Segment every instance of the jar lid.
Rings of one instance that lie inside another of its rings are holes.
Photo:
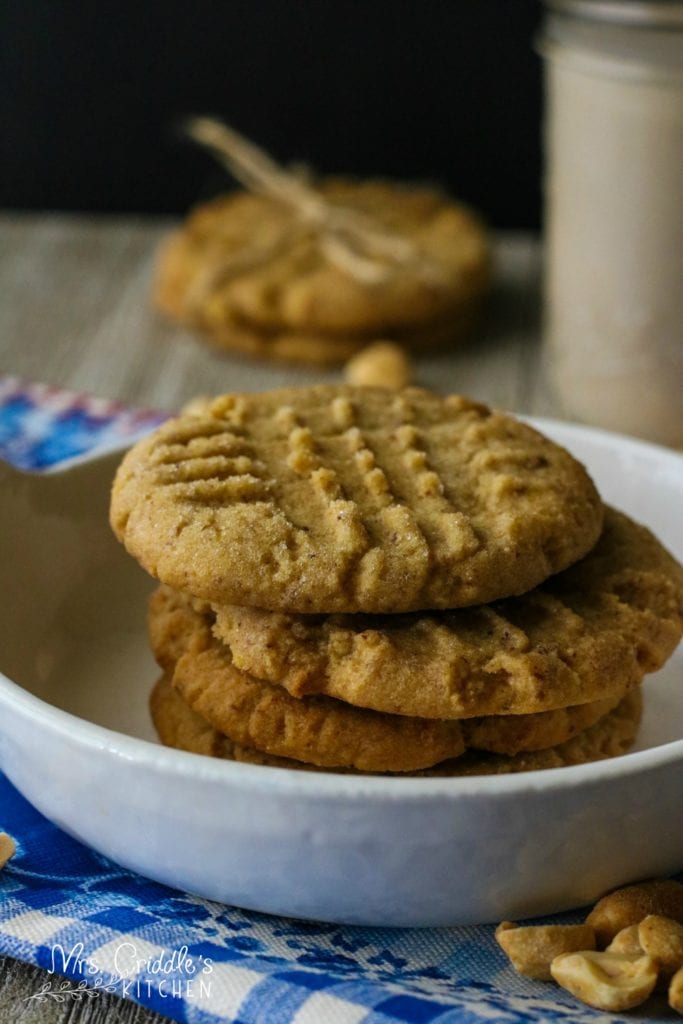
[[[607,22],[653,27],[683,26],[683,2],[679,0],[657,0],[653,3],[646,0],[546,0],[547,6],[562,13]]]

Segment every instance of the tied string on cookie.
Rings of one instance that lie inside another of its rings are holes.
[[[188,296],[188,305],[195,309],[207,294],[222,281],[268,264],[312,230],[322,253],[337,268],[363,284],[373,286],[384,284],[399,272],[408,269],[437,289],[445,285],[443,272],[411,241],[387,229],[368,214],[331,203],[300,176],[282,167],[264,151],[224,123],[208,117],[196,117],[186,123],[185,130],[191,138],[207,148],[248,191],[275,201],[291,211],[292,219],[275,238],[265,243],[246,244],[239,253],[227,253],[218,245],[202,273],[198,274]]]

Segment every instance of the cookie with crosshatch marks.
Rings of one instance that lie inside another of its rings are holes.
[[[608,506],[603,532],[597,544],[581,561],[526,594],[474,608],[379,616],[356,615],[298,616],[239,606],[216,606],[215,634],[230,648],[235,666],[267,681],[283,685],[296,697],[321,692],[366,708],[430,718],[495,715],[520,717],[622,695],[648,673],[660,668],[678,645],[683,627],[683,569],[647,528]]]
[[[274,736],[281,754],[283,741],[289,744],[290,756],[294,738],[316,730],[312,742],[317,746],[324,731],[333,737],[333,748],[348,756],[352,748],[348,736],[354,731],[368,744],[372,727],[378,736],[377,722],[383,723],[384,745],[391,734],[400,742],[402,759],[415,736],[419,736],[419,758],[431,759],[431,752],[446,741],[452,751],[461,745],[508,755],[562,744],[603,717],[617,706],[627,686],[620,687],[616,695],[584,704],[537,713],[466,718],[458,723],[454,717],[443,721],[396,714],[358,714],[359,709],[338,700],[293,699],[290,695],[275,700],[272,686],[236,669],[228,648],[211,638],[214,617],[209,606],[201,608],[187,596],[161,585],[150,597],[148,616],[149,635],[154,656],[164,671],[170,674],[179,690],[188,695],[187,701],[221,729],[247,745],[271,747],[270,737]],[[248,697],[249,707],[259,705],[258,735],[245,723]],[[286,719],[290,725],[284,730],[277,724]],[[176,679],[175,668],[182,661],[180,672]],[[324,741],[329,757],[330,740]],[[198,664],[194,659],[204,653]]]
[[[260,750],[272,755],[297,759],[321,766],[355,768],[360,770],[402,772],[424,768],[461,754],[465,750],[458,721],[423,720],[360,709],[328,697],[313,697],[301,702],[283,690],[253,678],[233,667],[229,651],[212,636],[209,618],[194,609],[191,599],[167,590],[162,601],[150,603],[150,636],[155,657],[165,671],[172,671],[172,683],[189,707],[236,744]]]
[[[400,390],[332,385],[218,397],[203,413],[172,420],[135,446],[122,461],[113,486],[110,521],[117,536],[149,572],[172,587],[208,601],[303,613],[342,612],[393,612],[471,605],[525,592],[582,557],[597,542],[604,510],[587,471],[561,447],[514,418],[458,396],[441,397],[416,387]]]

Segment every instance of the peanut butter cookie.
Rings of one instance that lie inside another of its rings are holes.
[[[256,355],[314,363],[342,362],[371,339],[389,335],[408,345],[458,339],[471,323],[490,280],[490,248],[486,232],[474,214],[435,191],[385,182],[364,182],[330,179],[319,184],[319,196],[337,211],[344,210],[372,236],[375,227],[408,254],[386,274],[358,274],[331,258],[316,226],[303,224],[288,207],[271,198],[237,191],[198,207],[160,251],[154,289],[154,301],[164,313],[201,332],[219,346]],[[368,263],[369,270],[386,270],[380,257]]]
[[[149,572],[172,587],[217,604],[237,604],[295,613],[390,612],[459,607],[525,592],[582,557],[599,538],[603,507],[588,474],[567,452],[518,420],[456,396],[444,398],[413,387],[399,391],[351,386],[322,386],[217,398],[205,415],[187,415],[171,421],[132,448],[119,468],[112,492],[111,523],[118,537]]]
[[[638,690],[626,696],[615,709],[592,726],[566,743],[546,750],[509,756],[483,753],[472,750],[457,758],[423,771],[402,773],[405,775],[442,776],[504,774],[569,766],[626,754],[635,739],[641,712],[641,697]],[[196,753],[274,767],[320,771],[326,769],[297,760],[277,757],[234,743],[215,729],[200,715],[193,711],[171,684],[168,676],[164,676],[155,687],[150,701],[153,720],[162,742],[166,745]]]
[[[546,748],[565,742],[603,717],[619,703],[621,696],[537,714],[479,717],[463,720],[460,724],[465,746],[509,755]],[[214,651],[211,661],[217,677],[222,667],[226,674],[226,686],[235,691],[236,684],[245,682],[234,671],[227,648],[211,643],[211,613],[194,607],[190,598],[162,586],[151,596],[149,608],[149,629],[152,648],[158,662],[172,677],[176,665],[185,654],[190,661],[209,647]],[[302,730],[310,712],[303,707],[311,705],[310,697],[297,704],[288,700],[284,706],[293,721],[299,715]],[[254,697],[262,698],[269,695],[271,689],[267,684],[258,690],[258,681],[250,677]],[[186,677],[193,672],[191,665],[184,661],[179,689],[184,690],[189,684]],[[332,700],[320,705],[314,701],[312,706],[332,709],[338,714],[344,703]],[[215,688],[219,698],[221,686],[218,680]],[[383,717],[393,720],[400,716],[389,715]],[[207,667],[205,659],[200,664]],[[359,723],[369,720],[361,718]]]
[[[170,673],[164,673],[156,683],[150,696],[149,706],[153,723],[163,745],[200,754],[227,759],[236,760],[238,751],[230,739],[217,731],[199,715],[192,711],[173,687]]]
[[[150,712],[154,726],[163,745],[173,748],[228,760],[278,767],[326,771],[313,765],[305,765],[299,761],[271,756],[250,748],[246,748],[234,743],[226,736],[217,731],[204,719],[189,707],[172,684],[171,675],[165,672],[155,685],[150,696]],[[339,772],[349,771],[342,769],[334,769]]]
[[[293,758],[328,767],[353,767],[366,771],[408,771],[429,766],[462,753],[464,748],[459,722],[452,721],[423,720],[358,709],[332,698],[314,697],[301,701],[290,696],[283,688],[270,686],[234,668],[228,650],[213,637],[208,619],[200,614],[177,594],[175,607],[168,618],[168,627],[151,625],[153,649],[160,664],[168,670],[178,654],[171,681],[190,708],[198,713],[216,729],[240,745],[254,748],[276,756]]]
[[[496,774],[564,767],[620,756],[628,752],[636,739],[642,711],[642,695],[639,687],[627,694],[614,709],[591,726],[562,744],[542,750],[521,752],[512,756],[473,750],[468,750],[461,758],[432,770],[429,774],[466,775]]]
[[[244,356],[284,363],[301,363],[322,368],[340,366],[377,340],[376,331],[367,331],[354,334],[326,335],[314,332],[292,331],[259,332],[221,312],[220,321],[202,329],[202,338],[214,348]],[[470,333],[478,318],[478,308],[465,307],[439,319],[427,322],[421,326],[392,330],[392,340],[403,348],[417,352],[428,352],[442,347]]]
[[[564,744],[596,723],[617,707],[623,698],[621,694],[604,699],[544,712],[524,714],[495,715],[461,719],[462,734],[466,748],[511,756],[529,752],[538,752]]]
[[[235,666],[259,678],[285,686],[295,696],[321,692],[356,705],[392,713],[441,718],[480,715],[523,715],[621,696],[647,673],[660,668],[679,643],[683,622],[683,569],[647,529],[611,508],[606,510],[604,531],[598,543],[584,559],[529,593],[487,606],[435,613],[376,616],[293,616],[243,607],[216,607],[215,633],[231,650]]]

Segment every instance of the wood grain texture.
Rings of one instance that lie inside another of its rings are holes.
[[[150,308],[148,298],[154,255],[159,242],[173,224],[169,220],[92,218],[4,214],[0,220],[0,371],[146,406],[172,410],[195,395],[340,380],[340,371],[328,372],[256,362],[212,351],[189,333],[168,323]],[[444,391],[458,391],[501,407],[527,412],[548,412],[550,402],[538,380],[538,326],[540,247],[533,235],[503,234],[496,242],[496,286],[480,331],[468,344],[417,360],[417,382]]]
[[[148,297],[155,250],[173,222],[138,218],[89,218],[60,215],[3,214],[0,221],[0,372],[121,400],[132,405],[174,410],[195,395],[340,380],[340,374],[252,362],[212,351],[150,310]],[[417,360],[417,382],[441,391],[459,392],[514,411],[546,415],[557,414],[539,366],[539,289],[541,254],[539,242],[532,235],[504,234],[496,238],[496,285],[480,334],[465,346]],[[43,970],[0,957],[0,1024],[110,1024],[154,1024],[166,1019],[112,995],[103,995],[89,1002],[49,1003],[25,1002],[49,977]]]

